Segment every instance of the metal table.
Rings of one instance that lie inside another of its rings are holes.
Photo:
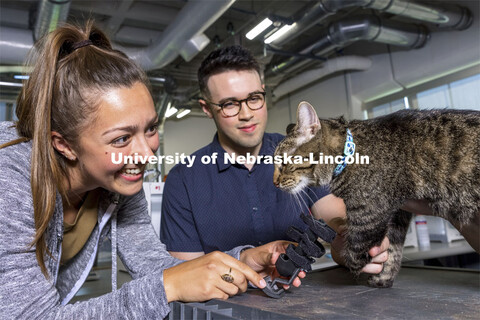
[[[393,287],[386,289],[377,289],[366,286],[366,275],[356,279],[344,268],[336,267],[330,269],[312,272],[302,282],[302,286],[298,288],[293,288],[280,299],[272,299],[266,296],[259,290],[252,289],[243,294],[231,298],[226,301],[211,300],[205,305],[218,305],[219,309],[232,308],[229,318],[240,319],[274,319],[278,318],[287,319],[480,319],[480,272],[455,269],[420,267],[402,267]]]

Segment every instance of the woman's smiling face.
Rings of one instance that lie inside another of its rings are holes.
[[[137,83],[130,87],[122,87],[109,90],[102,96],[93,120],[79,135],[79,140],[76,153],[78,163],[75,167],[76,172],[71,177],[77,181],[72,181],[72,186],[76,186],[80,189],[91,190],[98,187],[124,195],[133,195],[141,190],[145,165],[141,163],[135,164],[130,163],[125,165],[123,161],[119,164],[115,164],[112,159],[118,160],[120,152],[124,156],[133,156],[137,154],[142,157],[154,155],[159,146],[159,139],[157,130],[158,124],[158,118],[151,95],[145,85],[141,83]]]

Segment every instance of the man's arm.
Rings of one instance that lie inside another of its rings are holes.
[[[472,221],[468,224],[460,226],[457,221],[449,221],[462,235],[477,253],[480,253],[480,238],[479,234],[480,230],[480,210]],[[429,205],[428,201],[424,200],[408,200],[401,209],[415,214],[428,215],[434,215]]]
[[[346,207],[342,199],[334,196],[333,194],[329,194],[315,202],[311,209],[313,216],[317,219],[322,219],[332,228],[338,233],[340,233],[340,227],[345,224],[346,214]]]
[[[170,254],[174,257],[178,259],[185,260],[191,260],[202,256],[206,254],[203,251],[199,252],[181,252],[169,251]]]

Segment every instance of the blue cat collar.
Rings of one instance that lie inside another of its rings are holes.
[[[340,162],[336,167],[333,173],[333,176],[336,177],[344,170],[347,165],[346,158],[350,156],[354,156],[355,152],[355,144],[353,141],[353,137],[351,133],[350,129],[347,128],[347,135],[345,144],[344,149],[344,154]]]

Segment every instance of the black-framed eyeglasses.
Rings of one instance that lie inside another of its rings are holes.
[[[250,110],[258,110],[262,108],[265,104],[265,100],[266,92],[256,92],[251,94],[245,99],[240,100],[232,99],[219,104],[203,99],[208,103],[220,107],[225,117],[233,117],[239,114],[242,106],[242,102],[244,102]]]

